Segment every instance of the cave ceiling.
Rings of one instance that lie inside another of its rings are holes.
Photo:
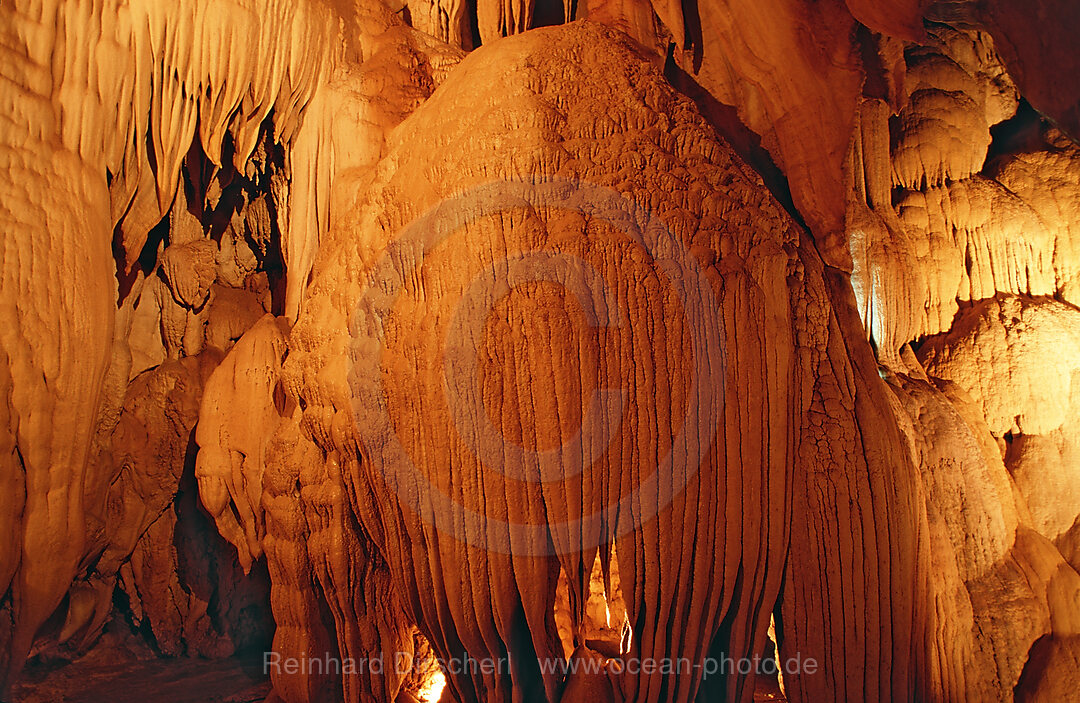
[[[70,700],[44,662],[122,660],[128,641],[146,649],[140,667],[258,655],[265,681],[257,699],[290,703],[681,703],[693,701],[1071,701],[1080,687],[1080,6],[1071,0],[129,0],[7,0],[0,8],[0,701]],[[191,684],[176,700],[223,700],[187,669]]]

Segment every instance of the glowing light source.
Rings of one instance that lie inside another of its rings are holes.
[[[444,675],[441,670],[437,670],[426,679],[423,686],[418,692],[417,697],[423,703],[437,703],[441,697],[447,682]]]

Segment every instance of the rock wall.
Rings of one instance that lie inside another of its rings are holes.
[[[815,662],[781,678],[788,700],[1067,700],[1080,682],[1080,508],[1077,286],[1080,198],[1074,10],[1065,2],[651,2],[608,0],[580,3],[182,0],[16,2],[0,7],[0,91],[6,124],[0,147],[0,691],[8,691],[31,654],[93,648],[110,618],[129,619],[162,655],[222,656],[268,645],[279,659],[405,657],[409,665],[359,673],[271,668],[275,698],[289,702],[431,700],[488,701],[744,701],[777,682],[756,670],[708,672],[707,662],[769,658]],[[685,660],[690,670],[630,670],[631,662]],[[448,666],[466,660],[496,662],[494,670]]]

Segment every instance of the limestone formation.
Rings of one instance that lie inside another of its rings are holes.
[[[268,702],[685,703],[692,701],[1069,701],[1080,687],[1080,55],[1073,46],[1080,15],[1066,0],[839,0],[589,1],[511,0],[13,0],[0,6],[0,701],[49,699],[103,660],[189,671],[165,658],[259,656]],[[105,680],[85,690],[120,701],[145,689]],[[214,698],[201,682],[161,700]],[[137,663],[123,641],[142,642]]]

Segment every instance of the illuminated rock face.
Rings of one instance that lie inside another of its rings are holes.
[[[790,700],[1068,700],[1080,686],[1080,312],[1080,152],[1076,144],[1075,10],[1060,3],[865,3],[730,0],[698,4],[609,0],[582,4],[200,0],[38,4],[19,1],[0,7],[2,97],[0,242],[0,686],[6,693],[33,652],[79,654],[95,646],[111,617],[136,623],[161,654],[216,656],[265,647],[275,697],[289,702],[430,700],[489,701],[743,701],[772,685]],[[784,676],[759,665],[775,648]],[[1049,90],[1047,66],[1072,72]],[[1035,17],[1047,24],[1048,43],[1034,42]]]

